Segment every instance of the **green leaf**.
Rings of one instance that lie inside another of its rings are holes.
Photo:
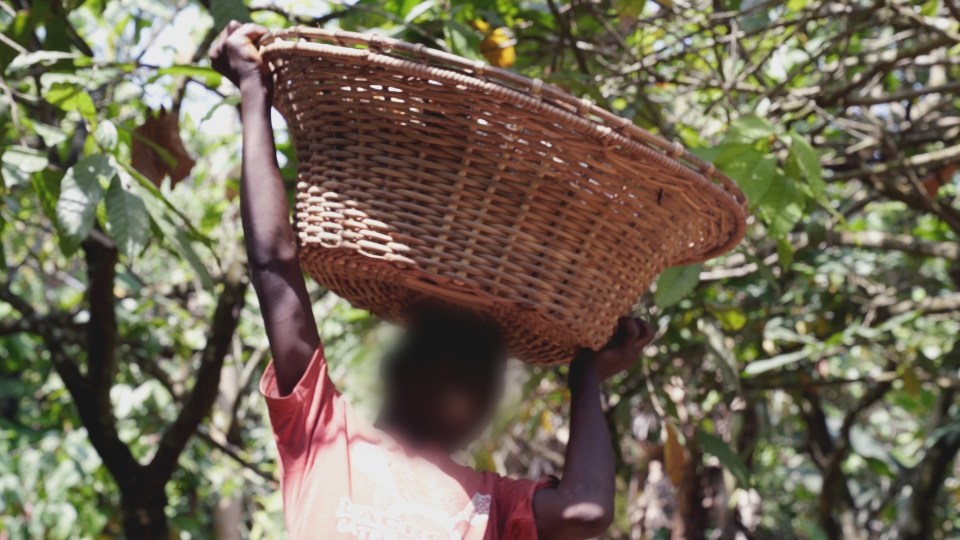
[[[97,143],[103,150],[110,151],[114,150],[116,148],[118,141],[118,132],[114,123],[109,120],[103,120],[98,123],[96,130],[94,132],[94,138]]]
[[[951,444],[960,438],[960,420],[954,420],[938,427],[931,432],[928,436],[924,446],[929,448],[942,441],[945,441]]]
[[[775,179],[771,184],[763,198],[757,206],[760,216],[767,225],[769,234],[775,238],[784,238],[802,218],[805,206],[805,198],[796,181],[788,177],[782,176]]]
[[[795,249],[791,243],[785,238],[777,238],[777,250],[780,266],[785,269],[789,268],[792,265],[795,253]]]
[[[390,0],[384,4],[386,11],[402,19],[406,19],[407,15],[417,6],[420,4],[420,0]]]
[[[50,66],[61,60],[78,58],[79,54],[66,52],[47,50],[40,50],[38,51],[21,53],[9,63],[6,70],[6,74],[10,75],[27,68],[36,65]]]
[[[151,181],[130,165],[122,162],[119,163],[125,173],[129,174],[151,197],[145,200],[154,199],[166,207],[167,211],[178,217],[185,225],[185,229],[192,238],[200,240],[204,245],[211,246],[212,242],[208,237],[194,227],[188,217],[181,212],[174,204],[170,202],[156,186]]]
[[[801,361],[811,356],[812,352],[805,348],[766,359],[754,361],[748,364],[743,371],[744,377],[751,377]]]
[[[856,453],[866,458],[871,458],[883,463],[885,469],[892,471],[897,470],[902,470],[902,467],[886,448],[884,444],[871,435],[869,431],[858,425],[854,425],[850,432],[850,447]]]
[[[236,107],[240,105],[240,95],[231,95],[224,98],[211,107],[209,109],[205,115],[204,115],[197,124],[201,124],[211,119],[220,107],[226,106],[229,107]]]
[[[775,156],[761,151],[751,146],[739,146],[737,151],[720,155],[716,160],[716,165],[725,173],[735,180],[750,202],[756,204],[762,199],[770,187],[776,171],[777,162]]]
[[[444,25],[444,37],[449,44],[453,53],[475,60],[482,60],[483,58],[480,52],[480,41],[479,37],[475,31],[467,26],[455,20],[447,20]]]
[[[161,197],[149,197],[142,199],[153,222],[162,234],[164,239],[168,240],[175,252],[187,262],[194,270],[205,288],[212,289],[214,285],[211,275],[195,250],[189,237],[169,216],[170,209],[165,207],[166,201]]]
[[[32,125],[34,130],[43,140],[44,144],[48,147],[52,147],[61,143],[67,139],[67,134],[58,127],[48,125],[36,122]]]
[[[746,487],[750,485],[750,474],[743,459],[721,438],[698,427],[697,430],[697,439],[703,451],[716,457],[724,467],[734,476],[741,487]]]
[[[0,158],[0,166],[5,184],[9,187],[29,182],[32,175],[46,168],[48,164],[47,156],[40,151],[27,147],[20,145],[8,147]]]
[[[684,298],[693,291],[699,282],[699,275],[703,264],[695,264],[693,265],[671,267],[664,271],[657,280],[657,286],[654,296],[654,301],[657,306],[664,308],[674,305]]]
[[[152,83],[160,77],[165,75],[176,76],[183,76],[202,81],[206,86],[216,88],[221,84],[222,79],[222,75],[211,68],[202,66],[184,65],[175,65],[158,69],[153,77],[149,78]]]
[[[129,258],[133,258],[143,250],[150,236],[150,217],[143,201],[140,197],[123,186],[123,182],[119,176],[115,176],[106,194],[105,201],[108,230],[116,242],[121,252]]]
[[[51,85],[49,89],[45,92],[43,97],[52,104],[65,111],[70,112],[74,111],[78,112],[88,120],[95,119],[96,115],[96,108],[90,95],[75,85],[62,82],[58,82]]]
[[[825,184],[822,177],[822,170],[818,155],[810,143],[806,139],[795,132],[791,131],[789,135],[791,141],[791,145],[789,159],[794,161],[805,179],[810,185],[815,198],[820,197],[823,193],[825,188]]]
[[[6,269],[7,265],[4,242],[2,234],[6,226],[6,221],[1,214],[0,217],[0,268]]]
[[[96,154],[83,159],[67,171],[62,181],[60,194],[56,209],[57,218],[63,234],[73,243],[80,243],[93,229],[96,208],[103,195],[102,183],[106,183],[116,174],[116,170],[106,155]]]
[[[923,3],[920,10],[921,14],[926,17],[935,17],[939,11],[940,5],[940,0],[929,0]]]
[[[416,21],[420,17],[426,13],[436,5],[436,0],[424,0],[416,4],[416,6],[409,10],[404,17],[404,23],[410,24]]]
[[[31,176],[31,179],[35,193],[40,203],[41,208],[48,219],[57,226],[59,226],[56,213],[56,207],[63,175],[61,171],[48,170],[40,174]]]
[[[716,360],[715,363],[719,369],[723,381],[726,387],[739,393],[741,388],[740,381],[738,363],[733,351],[728,348],[724,342],[724,336],[718,327],[706,318],[698,321],[698,328],[706,338],[705,343],[707,349]]]
[[[178,254],[185,259],[197,274],[203,286],[209,290],[214,287],[214,282],[209,272],[197,253],[194,249],[190,240],[182,229],[177,228],[171,233],[167,231],[168,236],[174,245]]]
[[[235,20],[241,22],[247,22],[251,21],[249,12],[242,0],[211,0],[209,6],[210,13],[214,20],[215,29],[218,31],[224,28],[230,21]]]
[[[751,143],[768,138],[776,133],[776,129],[767,121],[756,116],[746,116],[735,121],[731,124],[725,141],[733,143]]]
[[[728,332],[737,332],[743,329],[747,322],[747,318],[744,312],[738,306],[732,306],[710,305],[709,310],[720,323],[723,329]]]

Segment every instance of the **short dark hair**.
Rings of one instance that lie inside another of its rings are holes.
[[[434,371],[442,367],[450,368],[466,375],[485,373],[494,368],[498,369],[506,357],[505,340],[499,327],[491,318],[473,311],[445,306],[430,305],[419,308],[407,318],[406,331],[398,346],[386,360],[382,376],[388,380],[396,380],[403,374],[422,374]],[[442,366],[438,362],[454,364]]]

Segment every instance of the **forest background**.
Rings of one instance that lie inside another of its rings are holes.
[[[734,252],[707,263],[668,270],[636,310],[660,329],[644,360],[605,389],[607,420],[618,441],[618,516],[608,538],[957,538],[960,533],[960,186],[960,6],[957,1],[557,0],[360,0],[344,3],[292,0],[0,0],[0,538],[281,538],[282,520],[274,448],[257,381],[267,358],[267,343],[245,273],[236,197],[240,146],[235,89],[211,69],[205,51],[229,19],[252,20],[276,29],[298,24],[378,32],[504,66],[563,87],[695,151],[734,178],[749,198],[753,216],[747,238]],[[529,478],[560,470],[567,431],[567,395],[561,370],[514,366],[510,401],[484,440],[463,459],[478,467]],[[393,330],[311,283],[334,379],[365,415],[375,411],[377,355]],[[292,187],[295,159],[281,118],[275,116],[280,159]]]

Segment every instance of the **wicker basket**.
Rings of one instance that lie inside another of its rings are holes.
[[[674,143],[667,142],[608,112],[548,84],[436,50],[375,35],[295,27],[267,35],[261,49],[275,76],[275,103],[289,124],[300,162],[295,218],[303,267],[314,279],[355,304],[387,320],[402,321],[409,308],[429,297],[455,303],[494,315],[507,333],[514,354],[529,363],[548,364],[568,361],[578,347],[599,348],[609,339],[618,317],[628,312],[657,275],[668,266],[702,261],[734,248],[745,232],[745,198],[730,180]]]

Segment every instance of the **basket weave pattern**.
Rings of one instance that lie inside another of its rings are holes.
[[[633,124],[547,84],[435,50],[382,37],[296,27],[268,35],[261,50],[275,76],[275,104],[287,120],[300,162],[295,215],[302,265],[313,278],[351,302],[389,320],[402,320],[408,309],[425,298],[437,298],[493,314],[506,331],[514,354],[528,362],[545,364],[568,361],[578,347],[600,348],[609,338],[618,317],[626,313],[660,272],[669,266],[705,260],[732,248],[744,236],[746,200],[732,182],[676,145],[649,134]]]

